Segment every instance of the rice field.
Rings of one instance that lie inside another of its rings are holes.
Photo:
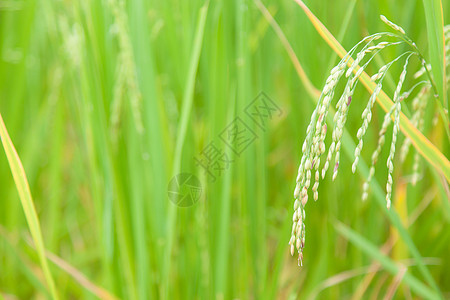
[[[450,41],[450,2],[437,0],[365,1],[236,0],[232,1],[146,1],[140,0],[46,1],[0,0],[0,263],[0,300],[21,299],[450,299],[450,131],[448,114]],[[347,54],[363,37],[387,33],[383,38],[356,49],[349,60]],[[322,172],[330,147],[334,147],[327,174]],[[342,66],[341,81],[334,77]],[[381,81],[380,93],[371,97]],[[382,135],[384,146],[377,149]]]

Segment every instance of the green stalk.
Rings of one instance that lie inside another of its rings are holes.
[[[447,83],[445,65],[446,67],[445,56],[444,31],[443,30],[444,24],[442,3],[441,0],[423,0],[423,5],[424,5],[427,28],[429,49],[429,55],[435,82],[436,84],[438,94],[443,106],[447,109],[447,125],[448,123],[448,110],[447,87]]]
[[[2,143],[19,195],[20,200],[22,205],[31,235],[36,246],[36,249],[44,275],[45,276],[48,288],[53,299],[58,299],[58,297],[54,281],[45,256],[45,250],[43,238],[38,217],[31,194],[26,176],[26,174],[17,152],[9,136],[1,114],[0,115],[0,136]]]
[[[187,77],[186,86],[184,92],[181,113],[181,117],[177,132],[177,139],[175,149],[174,160],[172,172],[172,176],[176,175],[180,172],[181,164],[182,151],[184,144],[190,115],[193,103],[193,95],[196,76],[200,55],[202,45],[207,13],[208,11],[209,1],[207,1],[204,6],[200,9],[194,41],[191,59]],[[162,273],[163,282],[162,287],[162,294],[165,300],[169,298],[169,287],[172,251],[175,237],[175,232],[177,209],[175,205],[170,204],[168,209],[167,228],[167,247],[164,257]]]

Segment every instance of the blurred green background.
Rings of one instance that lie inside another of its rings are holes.
[[[406,228],[432,279],[416,268],[417,258],[413,259],[411,244],[400,238],[385,208],[377,204],[372,193],[366,203],[361,201],[363,177],[351,174],[351,158],[342,154],[340,173],[334,183],[328,175],[319,188],[320,200],[307,204],[305,266],[297,267],[297,259],[289,255],[293,194],[303,139],[315,102],[304,86],[280,39],[254,1],[154,1],[132,0],[66,1],[0,0],[0,112],[23,163],[41,224],[45,245],[52,257],[50,266],[61,299],[121,298],[126,299],[336,299],[393,297],[411,299],[419,297],[403,277],[375,264],[377,256],[335,228],[340,221],[390,258],[389,263],[408,267],[408,273],[433,290],[433,280],[444,298],[450,297],[450,208],[442,183],[427,163],[421,160],[419,184],[411,186],[412,151],[402,165],[396,157],[393,212]],[[42,299],[49,296],[5,154],[0,155],[0,299]],[[378,18],[381,13],[404,28],[427,57],[427,35],[422,0],[368,1],[304,1],[347,50],[367,34],[389,30]],[[278,23],[314,86],[320,90],[337,58],[294,1],[266,1],[262,1]],[[186,209],[175,206],[168,198],[168,182],[179,172],[191,173],[200,179],[202,191],[199,201]],[[245,111],[262,92],[279,108],[261,127]],[[234,140],[233,148],[246,146],[237,156],[221,137],[236,117],[254,133],[255,139]],[[433,127],[434,106],[428,106],[425,135],[448,157],[449,145],[440,122]],[[369,96],[361,86],[356,92],[347,128],[354,140],[361,122],[359,116]],[[374,120],[366,136],[363,158],[369,163],[384,112],[375,104]],[[226,162],[227,171],[214,169],[215,181],[196,160],[212,154],[211,142]],[[382,57],[387,62],[406,50],[406,45],[385,50]],[[391,96],[402,65],[397,64],[385,89]],[[384,163],[380,163],[375,178],[384,191],[387,173]],[[372,75],[383,62],[379,59],[367,71]],[[444,1],[444,21],[450,19],[448,1]],[[385,162],[389,150],[385,146],[380,161]],[[410,69],[417,70],[420,64],[414,59]]]

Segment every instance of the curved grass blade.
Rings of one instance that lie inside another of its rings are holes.
[[[12,260],[16,262],[16,267],[24,277],[24,280],[28,281],[29,284],[34,287],[36,293],[41,292],[43,296],[49,299],[50,295],[46,286],[41,277],[36,271],[40,271],[19,248],[18,243],[11,238],[8,234],[4,227],[0,225],[0,240],[3,246],[2,250],[9,255]]]
[[[84,288],[96,296],[100,299],[109,300],[118,300],[118,298],[103,288],[97,285],[86,277],[83,273],[58,256],[48,251],[46,253],[48,259],[51,261],[62,270],[66,272],[69,275]]]
[[[36,247],[36,249],[44,275],[45,276],[49,291],[53,299],[58,299],[54,281],[52,276],[46,259],[43,238],[37,213],[35,209],[28,183],[24,169],[19,157],[11,140],[8,133],[1,114],[0,115],[0,136],[16,186],[29,228],[31,234]]]
[[[375,275],[383,270],[379,264],[374,267],[371,265],[348,270],[337,274],[330,277],[321,282],[320,285],[316,286],[311,294],[307,299],[317,299],[319,294],[326,289],[343,283],[349,280],[357,277],[363,275]],[[427,258],[426,263],[432,265],[438,265],[442,262],[435,258]],[[410,259],[406,259],[401,261],[405,266],[405,267],[414,266],[414,261]],[[352,294],[353,299],[361,299],[362,295],[355,297],[355,294]]]
[[[405,135],[409,138],[416,149],[434,168],[444,175],[447,181],[450,182],[450,161],[419,131],[415,128],[407,117],[402,113],[400,113],[400,128]],[[340,57],[344,57],[347,53],[341,45],[327,29],[308,8],[301,0],[295,0],[304,11],[311,22],[321,36]],[[394,103],[382,89],[377,98],[377,101],[384,110],[388,112]],[[360,80],[368,91],[372,93],[376,85],[365,72],[361,73]],[[353,63],[352,59],[349,60],[349,66]],[[358,71],[359,67],[356,67],[354,72]]]
[[[405,226],[396,211],[387,209],[385,203],[385,193],[375,178],[370,183],[371,189],[377,204],[387,216],[392,226],[397,229],[399,235],[406,245],[409,251],[415,260],[419,270],[428,282],[439,294],[441,293],[438,286],[427,268],[419,251],[415,245]],[[347,132],[344,132],[343,140],[344,150],[348,155],[352,155],[355,147],[353,140]],[[367,178],[369,174],[369,169],[364,160],[361,160],[357,169],[359,173],[361,173],[362,177]]]
[[[290,58],[299,77],[303,83],[308,94],[313,98],[319,98],[321,93],[312,83],[309,79],[299,61],[292,47],[280,27],[271,14],[268,10],[260,0],[254,0],[254,2],[263,15],[272,27],[275,32],[279,38]]]
[[[336,222],[335,226],[337,231],[344,236],[354,244],[368,255],[381,263],[382,267],[395,276],[405,267],[401,266],[382,253],[380,251],[376,246],[353,230],[342,223]],[[437,295],[419,280],[410,273],[411,272],[406,271],[403,276],[402,282],[406,284],[414,291],[419,295],[427,299],[437,299],[440,297]]]

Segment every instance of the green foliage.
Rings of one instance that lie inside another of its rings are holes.
[[[387,171],[383,165],[370,184],[372,192],[366,202],[361,201],[362,184],[367,177],[370,154],[375,147],[384,112],[376,106],[371,127],[367,130],[363,153],[355,176],[350,171],[360,118],[349,118],[343,137],[342,167],[336,183],[327,178],[320,185],[320,201],[308,203],[305,257],[302,269],[289,254],[289,238],[295,178],[306,127],[317,100],[314,96],[336,62],[336,55],[322,39],[295,1],[261,1],[273,17],[292,48],[289,53],[258,1],[183,1],[104,0],[98,1],[0,1],[0,111],[11,139],[10,144],[2,127],[1,133],[7,156],[0,153],[0,298],[51,298],[55,293],[50,284],[53,277],[58,296],[63,299],[157,299],[312,298],[327,279],[381,261],[381,269],[369,280],[368,269],[320,291],[319,298],[340,299],[362,290],[365,298],[385,296],[403,266],[408,266],[394,297],[449,295],[450,263],[447,258],[450,251],[448,185],[438,168],[421,159],[419,183],[414,187],[409,183],[414,154],[409,154],[403,166],[395,156],[393,204],[389,212],[385,207],[383,184]],[[385,15],[403,27],[421,50],[429,48],[427,57],[436,57],[425,25],[429,16],[421,1],[338,1],[306,1],[311,10],[347,50],[366,34],[387,30],[378,15]],[[201,181],[202,193],[197,203],[187,208],[176,207],[168,198],[168,183],[179,172],[193,173]],[[254,141],[238,156],[222,139],[225,128],[238,117],[257,135]],[[423,136],[447,158],[450,148],[441,118],[433,125],[436,109],[430,98]],[[212,143],[233,162],[213,181],[195,159]],[[260,127],[245,108],[263,91],[282,110]],[[362,88],[354,93],[354,110],[361,112],[369,95]],[[388,58],[394,58],[406,49],[393,47],[385,51]],[[382,245],[393,237],[398,237],[391,251],[380,251]],[[306,86],[292,55],[296,56],[311,86]],[[450,9],[444,0],[443,17],[448,23]],[[369,68],[368,73],[373,75],[385,62],[375,60],[377,68]],[[395,82],[382,88],[392,96]],[[393,78],[398,78],[402,67],[393,67]],[[25,187],[27,179],[31,193],[16,193]],[[405,84],[409,89],[414,82],[407,77]],[[13,144],[20,158],[11,156]],[[388,149],[379,155],[386,162]],[[419,67],[417,60],[411,61],[412,67]],[[428,265],[430,257],[439,264]],[[42,250],[48,250],[48,264]],[[21,162],[25,173],[16,168]],[[411,108],[411,102],[401,106]]]
[[[436,86],[438,90],[439,99],[448,110],[448,104],[446,70],[445,58],[444,27],[443,9],[441,0],[423,0],[423,4],[425,12],[428,37],[429,57]]]

